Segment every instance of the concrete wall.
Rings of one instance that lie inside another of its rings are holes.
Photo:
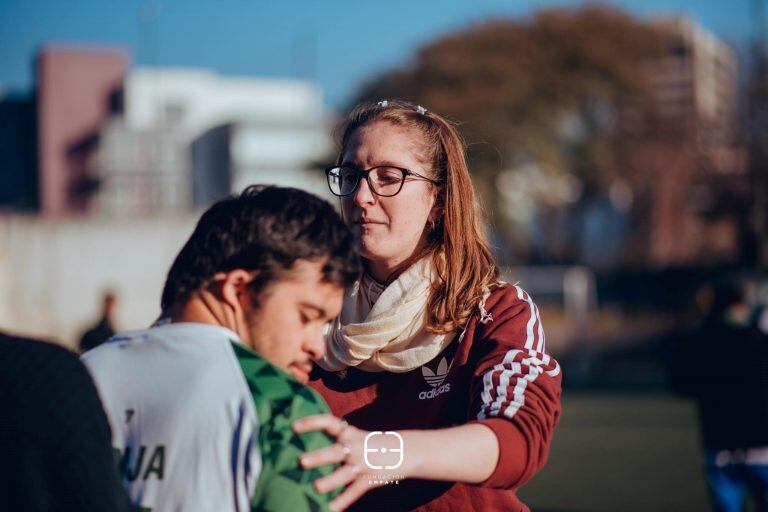
[[[191,233],[199,214],[191,214],[185,217],[135,220],[73,219],[49,219],[31,216],[0,216],[0,330],[51,339],[70,347],[75,346],[82,331],[98,319],[102,293],[108,287],[118,294],[116,326],[119,330],[143,328],[155,320],[159,312],[160,295],[166,274],[175,256]]]

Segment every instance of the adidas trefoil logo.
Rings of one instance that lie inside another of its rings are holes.
[[[435,373],[426,366],[422,366],[422,373],[426,381],[433,388],[428,391],[423,391],[419,393],[418,398],[422,400],[434,398],[439,395],[450,391],[451,387],[449,383],[444,383],[449,371],[449,366],[445,357],[443,357],[439,363]]]
[[[448,366],[447,361],[445,357],[443,357],[440,362],[435,373],[426,366],[422,366],[422,373],[426,381],[433,387],[438,387],[442,384],[446,377],[448,373]]]

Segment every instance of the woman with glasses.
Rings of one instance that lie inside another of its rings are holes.
[[[323,429],[337,439],[336,445],[302,456],[302,465],[307,468],[334,462],[343,464],[334,473],[314,482],[320,491],[347,486],[333,504],[338,510],[353,504],[355,510],[529,510],[516,498],[516,490],[545,464],[554,427],[560,415],[560,367],[545,351],[544,333],[536,305],[523,289],[498,281],[499,271],[482,230],[462,142],[454,126],[437,114],[403,101],[387,101],[355,107],[344,127],[338,165],[326,170],[330,190],[340,198],[343,218],[355,231],[366,272],[346,294],[343,310],[326,335],[327,353],[312,375],[310,385],[323,395],[334,415],[306,417],[293,425],[299,431]]]

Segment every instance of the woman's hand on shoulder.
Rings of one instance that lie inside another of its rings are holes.
[[[303,454],[300,459],[301,467],[308,469],[328,464],[342,464],[332,473],[316,480],[314,484],[318,492],[325,493],[339,487],[346,486],[345,490],[331,502],[331,508],[334,512],[344,510],[370,490],[385,484],[386,482],[373,480],[368,473],[364,449],[370,432],[359,429],[350,425],[345,421],[330,414],[322,414],[304,417],[294,422],[292,426],[296,433],[320,430],[324,431],[337,440],[333,445]]]

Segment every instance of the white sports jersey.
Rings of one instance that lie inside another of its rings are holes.
[[[82,359],[93,376],[112,428],[113,446],[120,451],[120,471],[132,501],[145,510],[166,511],[248,511],[261,468],[261,458],[257,438],[259,426],[252,396],[232,346],[239,338],[232,330],[219,326],[191,323],[175,323],[121,334],[84,355]]]

